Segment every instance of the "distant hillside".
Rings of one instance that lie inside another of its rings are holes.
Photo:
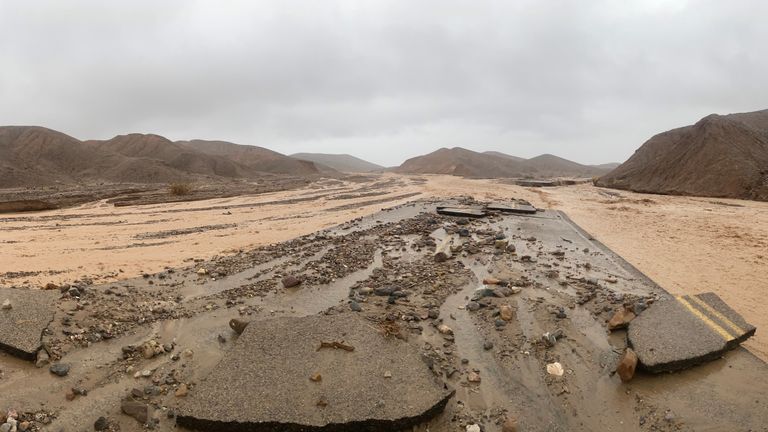
[[[614,169],[621,165],[621,163],[615,162],[613,163],[608,163],[596,165],[590,165],[593,167],[604,170],[609,171]]]
[[[529,159],[520,158],[499,152],[491,151],[480,153],[456,147],[451,149],[444,148],[432,153],[410,159],[394,170],[403,173],[419,173],[448,174],[468,177],[483,178],[522,178],[589,177],[605,174],[609,169],[583,165],[552,155],[542,155]]]
[[[334,154],[312,153],[297,153],[290,156],[297,159],[309,161],[329,167],[337,171],[351,173],[359,173],[381,171],[384,167],[347,154]]]
[[[695,124],[664,132],[654,136],[642,145],[629,160],[597,181],[597,185],[642,192],[768,200],[768,109],[757,112],[734,114],[724,116],[713,114],[703,118]]]
[[[238,145],[219,141],[203,141],[173,142],[161,136],[149,134],[136,134],[120,135],[108,140],[93,140],[84,142],[60,132],[37,126],[0,126],[0,188],[45,186],[60,183],[74,183],[94,181],[118,183],[159,183],[188,182],[206,179],[226,179],[259,177],[268,174],[284,174],[298,176],[310,176],[320,174],[313,162],[302,161],[259,147]]]
[[[150,159],[129,157],[104,149],[94,148],[70,136],[47,128],[32,126],[0,126],[0,187],[25,187],[49,185],[59,183],[72,183],[88,180],[100,180],[116,182],[169,182],[190,180],[192,176],[167,165],[161,161]]]
[[[192,141],[176,141],[178,145],[210,155],[225,157],[253,170],[261,172],[297,175],[314,175],[319,174],[318,168],[311,162],[296,159],[262,147],[247,145],[236,144],[224,141],[190,140]]]
[[[527,159],[519,157],[496,151],[484,151],[483,154],[500,157],[509,159],[521,162],[525,161]]]
[[[409,159],[394,171],[402,173],[429,174],[446,174],[469,177],[483,178],[521,177],[535,174],[535,170],[518,161],[503,157],[480,153],[461,148],[442,148],[429,154]]]

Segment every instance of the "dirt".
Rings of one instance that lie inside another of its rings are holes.
[[[258,246],[242,247],[241,251],[207,257],[103,284],[75,281],[76,295],[64,287],[52,325],[42,338],[53,360],[72,365],[68,376],[60,378],[24,362],[1,355],[3,408],[13,407],[31,417],[40,412],[53,419],[48,430],[89,428],[99,416],[105,416],[112,430],[143,430],[143,425],[119,411],[125,397],[149,406],[155,430],[174,430],[175,407],[232,349],[236,335],[227,324],[232,317],[252,321],[285,316],[356,314],[378,330],[380,336],[406,339],[420,348],[425,367],[457,392],[444,413],[415,430],[463,431],[473,423],[495,432],[506,418],[516,417],[521,430],[576,431],[609,430],[667,431],[700,429],[701,425],[732,430],[759,430],[766,406],[753,403],[765,394],[765,365],[743,349],[728,353],[724,359],[674,376],[639,376],[627,386],[611,371],[626,343],[623,332],[608,334],[605,323],[622,303],[642,301],[651,304],[667,294],[554,210],[530,216],[502,215],[472,221],[435,214],[436,198],[409,202],[378,212],[381,204],[361,209],[371,214],[325,212],[326,199],[282,205],[273,197],[259,197],[274,202],[259,211],[286,215],[287,205],[316,208],[312,223],[331,213],[325,223],[335,226],[334,218],[349,221],[325,230],[290,223],[292,234],[306,228],[307,234],[278,241],[281,232]],[[456,183],[454,179],[430,178],[424,183],[384,177],[395,198],[411,188],[454,195],[484,183]],[[488,276],[509,281],[510,289],[477,299],[478,311],[467,307]],[[437,264],[433,257],[434,245],[447,236],[457,236],[455,257]],[[541,342],[542,333],[561,329],[564,335],[552,347]],[[169,255],[193,257],[177,245],[156,247]],[[561,378],[547,374],[546,365],[560,362],[566,372]],[[301,285],[286,290],[280,281],[289,274],[301,278]],[[513,314],[499,326],[496,314],[505,306]],[[515,246],[515,252],[496,246],[500,236]],[[324,195],[321,189],[291,192],[287,195]],[[537,194],[517,187],[518,197],[533,200]],[[192,212],[198,225],[213,212]],[[456,198],[455,205],[476,205],[471,198]],[[209,244],[225,229],[203,234]],[[335,181],[328,189],[351,193]],[[75,393],[69,401],[66,396],[71,388],[87,390]],[[154,208],[181,210],[176,203]],[[478,195],[500,193],[490,188]],[[243,228],[235,230],[242,242]],[[353,312],[352,301],[361,308]]]
[[[639,192],[748,199],[768,201],[768,110],[749,113],[733,114],[722,116],[713,114],[702,119],[694,125],[671,130],[654,136],[640,147],[629,160],[596,182],[600,186],[630,190]]]

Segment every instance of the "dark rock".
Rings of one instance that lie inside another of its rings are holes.
[[[354,301],[351,301],[349,305],[351,310],[356,312],[360,312],[362,311],[362,307],[361,306],[358,302]]]
[[[290,288],[295,287],[301,284],[302,283],[301,279],[291,275],[290,275],[288,276],[287,276],[282,279],[282,283],[285,288]]]
[[[98,418],[94,424],[94,430],[97,431],[102,431],[106,430],[109,426],[108,422],[106,418],[102,416]]]
[[[389,296],[397,290],[397,288],[393,286],[381,286],[383,287],[378,287],[374,288],[374,294],[378,296]]]
[[[494,345],[493,342],[489,341],[486,341],[483,346],[484,350],[489,350],[493,349]]]
[[[467,304],[466,309],[472,312],[478,311],[480,308],[480,304],[475,301],[471,301]]]
[[[52,365],[49,369],[51,373],[61,377],[67,376],[70,370],[70,365],[61,363],[57,363]]]
[[[136,401],[130,399],[122,400],[121,407],[121,411],[125,414],[135,419],[142,424],[146,424],[149,418],[148,409],[148,405],[144,403]]]
[[[245,329],[248,325],[250,321],[246,321],[238,319],[231,319],[229,322],[229,327],[239,335],[242,334]]]

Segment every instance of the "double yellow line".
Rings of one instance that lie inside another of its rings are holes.
[[[720,335],[726,342],[731,342],[746,332],[726,317],[706,303],[700,299],[694,296],[677,296],[676,300],[689,310],[692,314],[698,318],[716,333]],[[711,319],[701,311],[706,311],[723,324],[722,326]]]

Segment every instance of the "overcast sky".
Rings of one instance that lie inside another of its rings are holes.
[[[768,109],[768,1],[742,1],[481,1],[419,0],[129,1],[0,0],[0,124],[42,125],[84,139],[103,139],[127,132],[157,133],[172,139],[219,139],[263,146],[288,154],[300,151],[353,154],[384,165],[395,165],[410,157],[444,147],[459,146],[476,150],[498,150],[526,158],[548,152],[584,163],[621,162],[654,133],[691,123],[708,114]]]

